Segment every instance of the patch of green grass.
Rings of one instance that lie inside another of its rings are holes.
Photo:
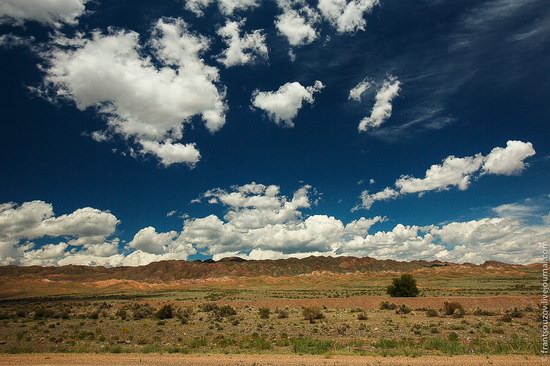
[[[333,344],[331,341],[314,339],[310,338],[298,338],[292,340],[293,352],[300,354],[308,354],[315,355],[324,354],[328,352],[332,348]]]
[[[240,345],[241,349],[251,349],[259,351],[268,350],[272,350],[272,344],[265,336],[254,333],[250,336],[246,336],[242,338]]]
[[[452,340],[440,338],[434,338],[429,340],[424,344],[424,348],[430,350],[437,350],[447,355],[455,355],[465,353],[461,343]]]
[[[391,349],[396,348],[399,346],[399,342],[397,340],[391,339],[380,339],[373,345],[377,348],[384,349]]]

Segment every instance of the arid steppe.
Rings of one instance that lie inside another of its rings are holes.
[[[541,325],[539,284],[540,266],[515,266],[498,263],[487,263],[480,266],[427,262],[405,263],[364,259],[300,259],[301,273],[284,273],[284,265],[272,267],[273,261],[258,263],[230,260],[214,263],[154,263],[152,268],[130,269],[64,268],[38,268],[5,267],[1,268],[0,337],[0,364],[88,364],[104,362],[125,365],[140,359],[147,364],[195,364],[199,365],[276,364],[280,355],[288,365],[331,364],[416,365],[439,365],[450,356],[461,364],[540,364],[541,343],[540,334]],[[421,297],[393,298],[385,294],[385,287],[403,270],[414,275],[421,289]],[[196,273],[180,274],[191,266]],[[278,268],[279,273],[273,273],[270,268]]]

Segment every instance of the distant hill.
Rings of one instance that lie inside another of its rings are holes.
[[[18,266],[0,266],[0,279],[5,280],[18,278],[25,279],[36,279],[56,281],[89,281],[124,280],[151,283],[157,283],[184,280],[212,279],[228,277],[252,277],[265,276],[276,277],[304,275],[321,272],[340,274],[376,272],[407,272],[438,267],[469,268],[518,267],[511,265],[492,261],[478,266],[471,264],[457,264],[438,261],[428,261],[418,260],[406,262],[391,260],[380,260],[367,257],[360,258],[354,257],[315,257],[311,256],[303,259],[259,260],[249,261],[239,258],[226,258],[216,262],[211,260],[201,261],[163,261],[137,267],[117,267],[113,268],[82,266],[43,267],[37,266],[22,267]]]

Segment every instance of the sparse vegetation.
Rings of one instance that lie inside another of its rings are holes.
[[[0,302],[0,325],[2,329],[0,352],[58,352],[229,353],[250,353],[347,354],[398,355],[414,356],[430,354],[456,355],[461,354],[537,354],[540,350],[538,339],[539,308],[525,306],[529,303],[517,296],[503,309],[496,294],[494,305],[476,300],[476,296],[468,297],[458,290],[442,290],[448,281],[436,283],[437,290],[424,287],[422,293],[431,292],[430,297],[374,302],[371,295],[382,296],[386,279],[381,276],[371,288],[342,287],[323,289],[260,289],[226,290],[222,288],[167,291],[157,294],[151,292],[143,296],[127,295],[78,299],[19,300]],[[475,288],[480,280],[487,289],[489,279],[483,278],[470,282],[461,278],[461,285],[453,284],[455,288]],[[494,281],[494,288],[502,288],[502,281]],[[452,299],[458,293],[461,302]],[[444,304],[442,296],[451,300]],[[429,280],[422,278],[422,286]]]

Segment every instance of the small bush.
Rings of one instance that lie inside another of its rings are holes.
[[[387,301],[382,301],[379,306],[379,309],[382,310],[394,310],[398,307],[393,303],[391,303]]]
[[[34,318],[35,320],[39,319],[43,319],[52,318],[53,316],[54,315],[52,310],[48,308],[40,307],[39,307],[35,309],[34,314]]]
[[[269,308],[265,308],[263,307],[258,309],[258,312],[261,319],[268,319],[270,315],[271,312]]]
[[[463,317],[465,313],[463,306],[460,303],[456,302],[444,302],[444,313],[447,315],[451,315],[458,318],[459,317]]]
[[[516,307],[510,312],[510,316],[513,318],[521,318],[523,317],[523,313]]]
[[[324,319],[326,317],[325,316],[321,309],[314,307],[308,307],[303,309],[302,313],[305,320],[307,320],[311,323],[315,323],[316,320]]]
[[[403,305],[400,306],[395,310],[396,314],[409,314],[411,312],[411,308],[403,304]]]
[[[387,289],[387,293],[392,297],[415,297],[419,295],[419,290],[416,284],[416,281],[412,275],[408,274],[404,274],[399,278],[394,278],[392,284]]]
[[[219,307],[216,303],[205,303],[200,306],[201,311],[206,312],[211,312],[220,308]]]
[[[458,333],[456,332],[451,332],[448,336],[448,340],[453,342],[458,341],[459,337]]]
[[[426,310],[426,316],[429,317],[437,317],[439,314],[437,310],[433,309],[432,310],[431,308]]]
[[[115,315],[121,319],[124,320],[126,320],[128,316],[127,313],[127,312],[124,308],[120,308],[116,313]]]
[[[178,311],[176,313],[176,317],[179,318],[182,324],[187,324],[193,313],[193,309],[190,307],[186,307],[188,308],[178,309]]]
[[[502,315],[498,320],[502,321],[503,322],[509,323],[512,322],[512,318],[510,314],[508,313],[506,313]]]
[[[282,309],[278,309],[276,312],[277,314],[277,318],[281,319],[285,319],[288,318],[289,314],[288,311]]]
[[[220,311],[220,316],[225,317],[233,316],[237,314],[236,310],[232,307],[228,305],[224,305],[219,309]]]
[[[172,319],[174,316],[174,310],[171,304],[168,304],[163,306],[156,312],[155,316],[159,319]]]
[[[18,309],[16,312],[16,316],[20,318],[23,318],[27,316],[29,312],[27,311],[29,310],[23,309]]]
[[[150,317],[154,314],[154,309],[148,304],[134,304],[132,307],[132,318],[135,320],[145,319]]]
[[[368,317],[366,313],[362,312],[357,315],[357,319],[361,321],[368,320]]]

